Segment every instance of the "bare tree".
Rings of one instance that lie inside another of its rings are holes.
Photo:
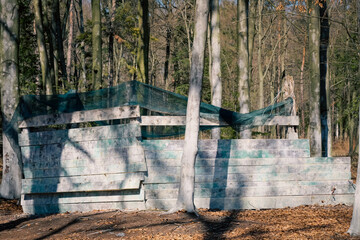
[[[312,1],[308,1],[310,14],[309,23],[309,53],[310,57],[309,64],[310,90],[310,124],[309,126],[310,148],[312,156],[316,156],[320,157],[322,153],[321,146],[321,132],[320,109],[320,21],[319,6]]]
[[[102,82],[102,50],[101,29],[101,17],[100,4],[100,0],[93,0],[91,1],[92,5],[92,18],[93,22],[92,35],[92,86],[93,90],[101,88]]]
[[[238,73],[239,93],[239,97],[240,113],[248,113],[250,110],[250,100],[249,77],[249,58],[248,35],[248,8],[249,4],[248,0],[238,0],[238,4],[237,8],[238,14],[238,47],[237,51],[238,57]],[[244,130],[240,132],[240,138],[244,138],[248,139],[251,138],[251,130]]]
[[[195,212],[194,199],[195,173],[195,161],[198,149],[199,122],[200,118],[200,107],[202,83],[204,64],[204,59],[206,40],[207,24],[208,20],[209,4],[209,0],[197,0],[196,5],[195,26],[194,39],[192,51],[192,57],[190,75],[190,83],[187,108],[186,120],[185,141],[183,153],[181,161],[180,184],[178,197],[175,209],[176,210],[184,209],[189,212]]]
[[[210,36],[211,70],[210,76],[211,94],[211,104],[218,107],[221,107],[222,95],[221,67],[220,44],[220,19],[219,4],[219,0],[210,0]],[[220,139],[221,135],[220,127],[212,130],[212,139]]]
[[[74,0],[70,0],[69,17],[69,32],[68,37],[67,56],[66,68],[67,76],[67,83],[71,85],[72,78],[71,74],[72,58],[73,48],[74,30],[74,22],[75,18],[74,13]]]
[[[19,150],[17,142],[17,133],[11,124],[14,113],[19,101],[19,33],[19,17],[18,10],[19,6],[16,0],[1,0],[0,5],[1,14],[0,16],[1,28],[0,37],[1,75],[1,104],[2,118],[3,140],[3,164],[2,179],[0,191],[0,197],[9,199],[20,198],[21,192],[21,164],[17,154]]]

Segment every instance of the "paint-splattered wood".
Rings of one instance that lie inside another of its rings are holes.
[[[122,106],[120,107],[115,107],[111,108],[90,110],[78,111],[70,113],[65,113],[45,115],[38,116],[27,119],[19,123],[19,128],[35,127],[39,127],[51,125],[55,125],[76,123],[89,122],[111,120],[115,119],[136,118],[140,117],[140,106]]]
[[[141,116],[141,125],[144,126],[182,126],[186,125],[186,116]],[[255,117],[255,118],[251,125],[256,126],[277,126],[275,125],[284,126],[299,126],[299,118],[296,116],[275,116],[272,118],[268,119],[265,121],[260,117]],[[206,118],[202,117],[200,120],[200,126],[229,126],[224,120],[211,118]]]
[[[141,137],[141,130],[139,124],[132,123],[130,124],[118,125],[104,126],[84,128],[64,130],[51,131],[28,133],[23,133],[19,134],[19,146],[42,145],[60,143],[67,141],[71,143],[73,142],[88,141],[95,141],[105,139],[128,138],[132,138]]]
[[[139,162],[140,163],[122,164],[108,164],[104,163],[102,164],[85,166],[69,168],[60,167],[56,168],[34,169],[29,168],[25,168],[23,172],[26,179],[38,178],[61,177],[66,177],[86,175],[101,174],[114,174],[118,173],[141,172],[146,172],[147,170],[146,164]]]
[[[194,198],[195,206],[198,208],[222,209],[226,210],[239,209],[268,209],[277,208],[294,207],[302,205],[311,205],[315,204],[324,205],[330,205],[341,204],[352,205],[354,200],[353,194],[345,194],[333,195],[330,194],[326,195],[297,196],[254,197],[226,198]],[[177,199],[148,199],[146,202],[146,209],[160,209],[167,210],[175,207]]]
[[[102,202],[90,203],[82,204],[84,203],[64,204],[42,204],[24,205],[23,208],[24,213],[29,214],[47,214],[53,213],[76,212],[86,212],[96,210],[130,210],[128,209],[135,210],[146,210],[145,202],[141,201],[127,202],[116,201],[118,202]]]
[[[21,205],[44,204],[56,204],[77,203],[81,203],[86,204],[86,203],[109,202],[125,202],[134,201],[138,202],[140,201],[144,201],[144,191],[141,189],[133,189],[135,190],[127,189],[129,190],[113,191],[108,191],[86,192],[48,193],[49,194],[22,194],[21,199]]]
[[[248,187],[226,188],[195,188],[194,194],[195,198],[226,198],[249,197],[258,197],[281,196],[301,196],[323,194],[331,195],[332,194],[353,194],[355,191],[353,187],[348,183],[340,183],[333,186],[326,183],[320,183],[316,185],[295,186],[297,185],[291,187],[287,186],[270,186]],[[177,199],[178,193],[178,189],[159,189],[155,190],[145,190],[145,199]]]
[[[131,189],[140,189],[140,182],[144,180],[144,175],[141,173],[127,173],[125,174],[107,174],[93,175],[81,176],[44,178],[40,179],[23,179],[22,184],[22,194],[31,193],[41,193],[70,192],[93,191],[103,191]]]
[[[206,182],[228,181],[232,182],[253,181],[311,181],[334,180],[342,180],[346,182],[350,180],[351,176],[350,172],[346,171],[339,171],[333,170],[336,172],[320,172],[298,173],[264,173],[260,174],[256,173],[252,174],[237,174],[224,173],[215,175],[211,174],[205,175],[195,175],[195,182],[199,183]],[[145,183],[157,183],[162,184],[179,182],[180,177],[171,173],[162,172],[164,173],[157,173],[149,174],[145,179]]]
[[[245,139],[217,140],[213,140],[209,139],[207,140],[199,140],[198,144],[199,150],[203,151],[206,150],[247,150],[251,149],[255,150],[276,149],[292,150],[303,149],[309,149],[309,141],[306,139],[298,139],[294,140],[284,139]],[[142,143],[143,147],[148,150],[183,150],[184,142],[183,140],[143,140]]]

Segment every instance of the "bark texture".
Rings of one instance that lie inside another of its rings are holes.
[[[322,153],[321,138],[321,131],[320,108],[320,21],[319,6],[314,3],[313,1],[309,1],[310,12],[309,25],[309,42],[308,40],[309,48],[309,60],[310,94],[310,120],[309,129],[310,147],[311,155],[315,157],[320,157]]]
[[[248,113],[250,110],[250,100],[249,77],[249,59],[248,36],[248,0],[239,0],[238,3],[238,50],[237,48],[238,54],[238,71],[239,93],[239,97],[240,113]],[[245,130],[240,132],[240,138],[246,139],[251,138],[251,130]]]
[[[357,171],[357,175],[355,198],[353,206],[353,213],[351,222],[350,227],[347,232],[352,236],[360,236],[360,180],[360,164],[358,164]],[[359,125],[358,132],[360,138],[360,119],[359,121]],[[360,150],[359,153],[358,159],[360,159]],[[360,113],[360,106],[359,108],[359,115]]]
[[[0,197],[9,199],[20,198],[21,192],[21,161],[18,157],[17,153],[19,152],[17,141],[17,132],[13,129],[10,128],[10,123],[19,100],[19,90],[18,86],[19,76],[18,62],[19,58],[19,24],[18,5],[16,0],[1,0],[0,4],[2,25],[1,30],[1,62],[1,102],[2,118],[3,140],[3,163],[2,180],[0,190]]]
[[[67,83],[71,85],[72,81],[71,74],[72,56],[73,48],[74,30],[74,0],[70,0],[69,17],[69,32],[68,37],[67,56],[66,68],[67,76]]]
[[[148,84],[149,83],[148,72],[148,65],[149,45],[149,41],[150,37],[149,33],[148,12],[148,0],[139,0],[138,6],[139,18],[139,32],[140,32],[138,41],[137,58],[137,75],[138,81],[140,81]]]
[[[211,65],[210,81],[211,89],[211,104],[218,107],[221,107],[222,101],[222,92],[221,69],[220,34],[220,19],[219,4],[219,0],[211,0],[210,3],[211,8],[210,11],[210,33]],[[211,133],[213,139],[220,139],[220,135],[221,133],[220,128],[214,128]]]
[[[102,50],[101,29],[101,17],[100,4],[100,0],[93,0],[91,1],[92,5],[92,18],[93,22],[92,35],[92,86],[93,90],[95,90],[101,88],[102,84]]]
[[[192,53],[192,61],[190,73],[190,83],[188,99],[186,119],[185,142],[181,162],[180,183],[176,209],[183,209],[189,212],[195,212],[194,199],[195,171],[195,160],[198,149],[198,140],[199,128],[201,91],[204,66],[204,59],[206,40],[207,23],[209,8],[209,1],[205,0],[199,0],[196,2],[195,25],[195,29]]]

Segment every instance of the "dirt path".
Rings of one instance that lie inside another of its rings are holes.
[[[305,206],[294,208],[271,210],[221,211],[199,210],[200,217],[181,212],[167,215],[160,211],[96,211],[84,213],[69,213],[44,216],[30,216],[22,214],[21,209],[14,201],[0,201],[0,239],[126,239],[217,239],[360,239],[360,238],[351,238],[346,233],[351,220],[352,208],[344,205],[330,206]]]

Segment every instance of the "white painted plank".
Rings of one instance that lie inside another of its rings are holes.
[[[35,127],[39,127],[51,125],[55,125],[75,123],[88,122],[101,121],[117,119],[134,118],[140,117],[140,106],[121,106],[112,108],[89,110],[77,111],[70,113],[65,113],[45,115],[37,116],[27,119],[23,121],[19,122],[19,128]]]
[[[141,116],[141,126],[184,126],[186,121],[185,122],[186,116]],[[261,117],[256,117],[252,123],[253,126],[274,126],[278,125],[283,126],[299,126],[299,116],[274,116],[274,117],[263,122]],[[228,126],[228,124],[223,120],[216,119],[212,118],[206,118],[202,117],[200,120],[200,126]]]

